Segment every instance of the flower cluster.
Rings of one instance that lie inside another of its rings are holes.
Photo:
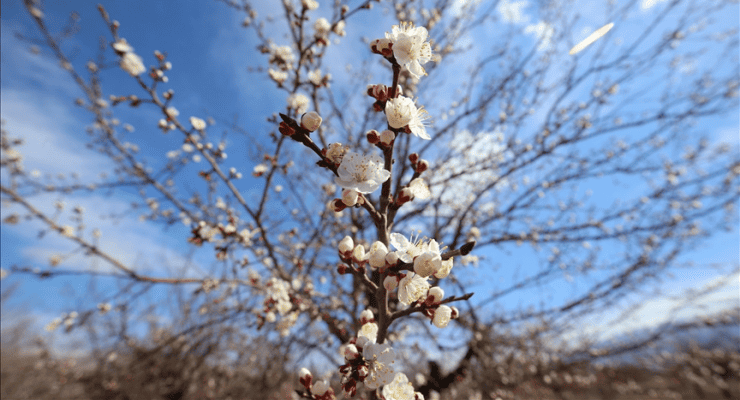
[[[147,71],[146,68],[141,57],[134,53],[134,49],[129,45],[125,39],[122,38],[112,44],[113,48],[120,57],[120,67],[132,76],[137,76]]]
[[[373,192],[379,188],[381,184],[390,178],[390,172],[384,168],[384,161],[378,154],[368,155],[362,155],[349,150],[343,157],[338,169],[338,176],[335,180],[336,184],[346,189],[355,190],[360,193],[369,193]]]
[[[377,225],[394,221],[383,219],[412,199],[428,199],[432,193],[420,175],[429,168],[429,163],[414,153],[408,157],[415,176],[405,185],[401,186],[394,197],[385,191],[379,205],[374,204],[370,195],[391,179],[394,145],[399,134],[408,133],[427,140],[432,139],[426,129],[429,115],[414,99],[404,96],[401,85],[374,84],[367,86],[367,94],[374,99],[373,111],[385,113],[388,128],[381,131],[371,130],[366,133],[367,141],[382,151],[382,156],[376,153],[362,154],[341,143],[333,143],[320,150],[307,135],[321,125],[321,117],[315,113],[306,113],[309,101],[304,95],[294,93],[288,99],[288,108],[302,117],[297,121],[281,113],[280,132],[305,145],[320,155],[319,166],[329,169],[335,174],[334,183],[342,189],[341,196],[328,201],[327,208],[339,216],[344,208],[361,206],[367,209]],[[411,240],[397,233],[391,233],[390,240],[373,242],[368,248],[366,242],[356,243],[348,234],[338,244],[339,274],[351,272],[379,295],[390,296],[395,290],[399,302],[426,316],[436,327],[445,328],[459,311],[445,304],[457,299],[444,299],[444,290],[429,283],[432,278],[441,279],[449,276],[454,261],[449,255],[444,258],[439,244],[435,239]],[[424,397],[414,390],[407,377],[395,369],[395,353],[389,344],[384,343],[394,313],[380,307],[379,320],[369,308],[361,313],[356,336],[340,348],[346,363],[339,368],[342,390],[348,398],[355,395],[359,385],[378,391],[376,395],[387,400],[420,400]],[[427,73],[422,66],[433,58],[426,28],[402,23],[372,45],[373,51],[384,56],[393,66],[395,84],[402,69],[416,79]],[[334,393],[325,382],[314,383],[308,370],[302,369],[298,380],[306,390],[302,397],[312,399],[334,399]],[[343,21],[332,26],[327,20],[320,18],[313,24],[318,45],[325,45],[330,30],[341,36]],[[274,48],[271,52],[273,64],[293,60],[291,50]],[[308,69],[308,82],[317,88],[327,84],[320,71]],[[279,290],[265,302],[274,302],[277,307],[289,302]],[[337,187],[331,184],[323,186],[327,196],[333,196]],[[303,3],[304,11],[313,9],[311,1]],[[269,72],[277,82],[284,78],[275,72]],[[367,275],[367,265],[372,272],[372,282]],[[265,168],[254,173],[266,173]]]

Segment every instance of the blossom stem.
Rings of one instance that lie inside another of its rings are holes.
[[[378,240],[387,246],[389,245],[388,218],[388,209],[391,199],[392,171],[393,155],[393,144],[383,151],[384,157],[384,168],[391,173],[391,179],[386,180],[382,185],[378,218],[376,221],[376,225],[378,236]],[[377,343],[382,344],[385,340],[389,326],[392,320],[391,315],[388,309],[388,294],[383,283],[386,274],[380,274],[376,296],[378,307],[378,330]],[[394,62],[393,65],[393,77],[390,97],[394,99],[401,69],[400,65]]]

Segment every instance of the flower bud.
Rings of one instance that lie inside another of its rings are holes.
[[[448,325],[451,318],[452,312],[451,308],[445,305],[441,305],[436,309],[434,314],[433,323],[436,327],[440,328],[444,328]]]
[[[392,143],[395,138],[395,133],[389,130],[384,130],[380,135],[380,142],[385,145],[388,146]]]
[[[291,136],[295,133],[295,129],[291,127],[287,124],[285,122],[281,122],[279,125],[279,132],[284,135],[287,136]]]
[[[373,243],[369,252],[369,262],[372,268],[376,269],[385,266],[386,261],[385,258],[388,253],[387,247],[380,241],[377,241]]]
[[[366,309],[361,313],[360,317],[360,321],[362,325],[374,321],[374,315],[372,311],[368,309]]]
[[[378,132],[375,130],[371,130],[366,133],[366,135],[367,139],[370,144],[376,144],[380,141],[380,137]]]
[[[357,244],[352,252],[352,256],[355,262],[360,263],[364,262],[367,258],[365,252],[364,246],[361,244]]]
[[[333,199],[327,204],[327,208],[332,211],[336,212],[340,212],[344,210],[346,206],[342,201],[342,199]]]
[[[397,254],[394,252],[390,252],[386,255],[385,259],[387,263],[391,266],[395,266],[397,263],[399,258]]]
[[[419,173],[423,172],[427,170],[429,166],[429,162],[426,160],[423,159],[418,162],[418,163],[415,170]]]
[[[393,291],[398,285],[398,282],[395,276],[387,276],[384,280],[383,284],[387,292]]]
[[[344,356],[347,361],[350,361],[355,359],[359,357],[361,355],[360,354],[356,346],[352,344],[348,344],[344,349]]]
[[[416,164],[417,163],[419,159],[419,155],[416,153],[411,153],[408,158],[409,158],[409,160],[412,164]]]
[[[319,114],[314,111],[306,113],[301,117],[301,126],[311,132],[316,131],[320,126],[322,122],[322,119]]]
[[[299,375],[299,382],[307,389],[311,388],[312,382],[312,375],[310,371],[306,368],[301,368],[298,375]]]
[[[454,306],[453,306],[449,308],[451,308],[451,318],[454,319],[458,318],[459,316],[459,310]]]
[[[409,187],[404,187],[399,193],[396,200],[397,205],[401,205],[413,200],[414,196],[412,191]]]
[[[315,383],[312,389],[312,392],[314,395],[321,396],[331,389],[330,386],[326,380],[322,380]]]
[[[354,248],[354,244],[352,238],[349,236],[345,236],[340,242],[338,247],[340,255],[341,254],[346,254],[350,253],[353,249]]]
[[[382,84],[376,85],[368,85],[368,95],[376,99],[377,101],[382,102],[386,101],[388,97],[388,89],[386,85]]]
[[[432,287],[429,291],[429,297],[430,297],[434,298],[432,299],[433,303],[440,303],[444,296],[444,292],[440,287],[434,286],[436,287]]]
[[[337,268],[337,272],[341,275],[347,274],[349,272],[346,264],[338,264]]]
[[[269,323],[274,323],[276,320],[276,316],[274,312],[270,311],[265,314],[265,320]]]
[[[352,189],[345,189],[342,193],[342,199],[341,199],[344,205],[351,207],[358,203],[358,198],[359,194],[356,190]]]

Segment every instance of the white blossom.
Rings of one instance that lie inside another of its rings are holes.
[[[339,20],[341,21],[338,21],[333,30],[336,35],[341,36],[345,36],[346,34],[345,28],[346,24],[344,20]]]
[[[358,337],[362,336],[367,338],[371,342],[375,343],[377,339],[378,329],[379,329],[377,324],[372,322],[364,323],[358,333]]]
[[[278,46],[272,43],[270,50],[272,55],[269,62],[277,64],[282,69],[288,70],[293,68],[292,62],[296,60],[292,50],[289,46]]]
[[[194,129],[199,130],[204,130],[206,127],[206,122],[203,120],[199,118],[192,116],[190,118],[190,122]]]
[[[395,372],[393,366],[395,354],[392,348],[387,344],[380,344],[372,343],[365,346],[363,351],[363,355],[368,364],[369,372],[364,382],[369,389],[376,389],[381,386],[389,384],[393,380]]]
[[[118,52],[121,53],[126,53],[133,52],[133,47],[129,45],[126,39],[122,38],[112,44],[113,49]]]
[[[320,70],[316,68],[316,70],[311,71],[307,74],[307,78],[313,85],[317,86],[321,86],[322,82],[322,75]]]
[[[442,261],[440,267],[434,274],[435,278],[441,279],[446,278],[449,274],[453,266],[453,258],[448,258],[450,259],[444,260]]]
[[[342,161],[337,171],[339,176],[335,178],[335,182],[340,186],[346,189],[353,189],[361,193],[370,193],[378,189],[382,183],[390,178],[390,172],[384,169],[384,164],[383,160],[379,155],[375,154],[367,156],[356,153],[352,151],[348,151],[344,156]]]
[[[430,197],[431,195],[429,188],[423,179],[420,177],[415,179],[410,182],[408,187],[413,195],[416,199],[424,200]]]
[[[404,96],[400,96],[386,101],[385,111],[388,123],[392,128],[398,129],[408,127],[412,134],[423,139],[430,140],[431,138],[426,131],[425,123],[430,117],[423,107],[418,108],[412,99]]]
[[[330,161],[336,164],[341,164],[345,154],[348,150],[348,147],[343,145],[340,143],[331,143],[326,151],[326,158]],[[334,190],[332,188],[331,193],[327,192],[329,196]]]
[[[327,35],[331,28],[331,24],[327,21],[327,19],[322,17],[317,19],[314,24],[315,35],[321,37],[323,37]]]
[[[300,93],[296,93],[289,96],[287,100],[287,105],[288,103],[289,108],[293,109],[298,114],[302,114],[306,112],[308,108],[310,101],[308,97]]]
[[[423,244],[421,247],[421,254],[414,259],[414,271],[421,276],[425,278],[435,273],[440,269],[442,261],[439,245],[433,238],[427,243]]]
[[[398,373],[392,382],[383,387],[382,394],[386,400],[414,400],[414,390],[413,386],[409,381],[406,375],[402,373]]]
[[[452,310],[449,306],[441,305],[436,309],[434,314],[433,323],[436,327],[441,328],[446,327],[449,323],[451,319],[452,314]]]
[[[421,253],[422,249],[418,246],[414,242],[407,239],[402,235],[397,233],[392,233],[390,236],[390,244],[397,250],[395,253],[401,261],[408,263],[413,262],[413,259]]]
[[[124,71],[128,73],[132,76],[138,76],[146,71],[146,67],[144,66],[142,58],[136,54],[131,52],[127,52],[122,55],[120,62],[120,66]]]
[[[408,305],[418,300],[426,295],[430,286],[426,278],[424,278],[417,274],[413,273],[409,273],[399,282],[398,289],[398,299],[403,304]]]
[[[279,84],[281,84],[286,81],[288,77],[288,73],[280,70],[276,70],[271,68],[268,69],[268,73],[269,77]]]
[[[302,3],[304,7],[308,10],[314,10],[318,8],[319,7],[319,3],[315,0],[302,0]]]
[[[426,28],[420,26],[415,28],[412,23],[405,23],[403,22],[399,25],[393,25],[391,33],[386,33],[386,38],[391,40],[393,44],[392,50],[397,62],[414,77],[417,78],[427,74],[421,64],[424,64],[432,59],[432,52],[430,43],[426,41],[428,36]]]

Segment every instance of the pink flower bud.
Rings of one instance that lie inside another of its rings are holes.
[[[318,396],[322,396],[328,392],[331,388],[327,381],[323,380],[315,383],[312,389],[313,394]]]
[[[419,159],[419,155],[416,153],[411,153],[408,158],[409,158],[409,160],[412,164],[416,164],[417,163]]]
[[[358,198],[359,194],[356,190],[352,189],[345,189],[342,193],[342,203],[348,207],[351,207],[358,203]]]
[[[316,131],[320,126],[322,122],[322,119],[320,115],[314,111],[306,113],[301,117],[301,126],[311,132]]]
[[[295,132],[295,130],[287,124],[285,122],[281,122],[279,125],[279,132],[284,135],[287,136],[292,136]]]
[[[398,282],[395,276],[387,276],[384,280],[383,284],[387,292],[393,291],[398,285]]]
[[[429,162],[426,160],[423,159],[419,161],[416,167],[416,172],[420,173],[425,171],[427,170],[429,166]]]
[[[347,361],[350,361],[355,359],[359,357],[361,355],[360,354],[356,346],[352,344],[345,346],[344,352],[344,356]]]
[[[384,130],[380,135],[380,142],[385,145],[388,146],[392,143],[395,138],[395,133],[389,130]]]
[[[368,142],[372,144],[376,144],[380,141],[380,137],[377,131],[375,130],[369,130],[366,135]]]
[[[299,372],[299,382],[307,389],[311,388],[312,384],[312,376],[310,372],[307,368],[302,368]]]
[[[404,204],[412,200],[413,200],[414,196],[413,193],[410,188],[406,187],[401,190],[401,191],[398,195],[396,201],[397,204],[400,205]]]
[[[343,264],[339,264],[337,267],[337,270],[340,275],[343,275],[349,273],[347,265]]]
[[[346,206],[342,201],[342,199],[333,199],[327,204],[327,208],[332,211],[337,212],[343,211],[346,207]]]
[[[363,325],[370,322],[374,322],[374,315],[371,310],[367,309],[361,313],[360,317],[360,321],[362,325]]]
[[[433,297],[433,303],[440,303],[444,296],[444,291],[439,287],[434,286],[436,287],[432,287],[429,291],[429,297]]]
[[[372,96],[381,102],[387,100],[388,96],[388,87],[383,84],[377,84],[379,85],[374,85],[372,91]]]

